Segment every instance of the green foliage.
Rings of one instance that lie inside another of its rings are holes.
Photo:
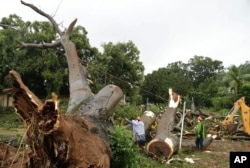
[[[133,42],[131,41],[125,43],[118,43],[114,44],[110,42],[108,43],[104,43],[102,47],[103,47],[103,53],[98,55],[94,61],[90,63],[90,73],[97,78],[98,82],[104,85],[111,84],[115,84],[121,87],[126,96],[130,97],[136,94],[138,89],[137,86],[141,86],[143,80],[144,74],[144,68],[143,64],[139,60],[139,51]]]
[[[187,62],[189,62],[188,65],[190,70],[189,71],[189,78],[193,81],[193,85],[196,89],[199,85],[199,84],[206,80],[208,78],[213,78],[215,79],[217,73],[221,71],[223,71],[224,68],[221,61],[215,60],[210,59],[212,58],[201,56],[196,56],[196,55]]]
[[[14,128],[23,127],[23,122],[17,115],[14,111],[14,108],[12,107],[10,108],[3,108],[3,111],[0,118],[0,127],[4,127],[5,129],[9,129]]]
[[[123,105],[119,106],[114,110],[115,120],[117,124],[122,122],[125,119],[123,118],[133,119],[137,116],[141,116],[142,112],[143,111],[140,111],[139,107],[134,105]]]
[[[216,97],[212,98],[213,109],[218,111],[219,110],[224,109],[228,109],[230,110],[234,105],[234,103],[236,99],[231,96],[225,96],[223,97]]]
[[[235,97],[246,96],[246,101],[250,101],[250,66],[249,62],[239,66],[232,66],[225,70],[221,61],[202,56],[195,56],[189,59],[188,63],[183,63],[179,61],[172,63],[149,74],[144,77],[144,67],[140,59],[140,52],[134,43],[131,41],[124,43],[119,42],[114,44],[111,42],[103,43],[103,53],[99,52],[97,48],[91,46],[89,42],[87,30],[81,26],[76,26],[73,31],[71,38],[76,47],[79,58],[84,65],[86,65],[92,77],[94,84],[90,85],[93,93],[96,93],[107,84],[114,84],[119,86],[125,94],[129,103],[137,105],[144,104],[149,100],[150,103],[166,103],[168,100],[168,89],[171,88],[183,97],[193,97],[196,106],[203,107],[210,107],[214,105],[216,109],[221,109],[225,107],[225,100],[218,101],[213,98],[228,96],[229,93]],[[55,30],[50,22],[42,21],[26,22],[16,15],[11,15],[8,17],[3,17],[1,21],[0,30],[0,90],[9,87],[11,83],[8,77],[8,73],[10,69],[14,69],[20,73],[24,82],[36,95],[46,97],[55,92],[59,95],[69,95],[68,70],[67,63],[62,46],[52,49],[41,49],[27,48],[20,50],[20,44],[16,41],[21,41],[34,44],[49,43],[59,40],[60,37],[55,33]]]
[[[141,155],[139,154],[139,150],[135,144],[134,144],[132,136],[131,131],[128,130],[124,128],[116,126],[115,129],[115,131],[111,132],[111,147],[113,155],[113,157],[111,161],[111,167],[114,168],[140,168]]]
[[[159,107],[157,105],[153,104],[151,104],[149,109],[147,110],[154,112],[155,112],[159,111]]]
[[[50,48],[45,49],[45,48],[40,49],[29,47],[24,50],[20,50],[21,45],[16,42],[21,41],[25,43],[37,44],[48,43],[52,43],[55,41],[59,40],[54,28],[50,22],[43,21],[25,22],[20,19],[22,18],[15,15],[11,15],[7,18],[3,18],[0,22],[0,85],[0,89],[8,87],[5,79],[10,69],[14,69],[20,73],[25,84],[37,95],[47,97],[53,92],[59,95],[63,94],[65,95],[69,94],[68,71],[67,63],[62,46],[59,46],[52,49]],[[77,26],[73,31],[71,38],[74,43],[75,43],[79,57],[84,63],[94,59],[97,51],[96,49],[90,46],[86,31],[82,26]]]
[[[69,98],[67,97],[59,97],[59,101],[60,105],[59,104],[61,113],[64,113],[62,114],[66,113],[68,105]]]
[[[200,83],[198,87],[192,96],[195,98],[196,104],[199,104],[199,106],[206,107],[211,107],[212,103],[211,100],[218,92],[218,87],[216,87],[217,84],[215,80],[211,77],[212,78],[208,78],[204,79],[204,81]]]
[[[140,92],[142,96],[145,103],[148,98],[150,102],[157,103],[166,103],[168,100],[169,95],[168,91],[170,87],[171,88],[178,93],[183,96],[188,94],[189,91],[192,90],[192,84],[190,80],[188,79],[186,67],[182,62],[177,62],[170,64],[165,68],[159,68],[159,70],[145,76],[145,80],[144,80],[142,88]]]
[[[245,103],[248,105],[250,105],[250,83],[245,83],[247,84],[243,84],[242,89],[241,87],[240,95],[245,97]]]
[[[139,105],[143,104],[142,97],[140,94],[137,93],[135,94],[131,97],[131,100],[132,98],[131,103],[135,105]]]

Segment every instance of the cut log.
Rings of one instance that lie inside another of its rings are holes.
[[[164,112],[158,124],[155,138],[150,141],[147,145],[146,149],[148,154],[153,155],[153,156],[158,158],[163,157],[167,158],[167,159],[171,157],[177,149],[178,139],[175,135],[173,135],[171,131],[173,131],[175,121],[174,121],[177,110],[178,105],[180,101],[180,96],[176,93],[171,90],[173,89],[169,89],[169,93],[170,99],[168,108],[167,108],[165,114]]]
[[[151,111],[146,111],[142,114],[141,119],[144,123],[144,127],[145,131],[148,131],[151,127],[151,125],[155,122],[156,118],[156,115]]]
[[[150,141],[151,139],[152,141],[152,130],[151,126],[155,123],[156,119],[156,115],[151,111],[146,111],[142,114],[141,119],[144,123],[144,127],[145,131],[146,142]]]
[[[195,151],[196,149],[195,139],[190,140],[186,139],[183,139],[181,149],[183,151]],[[203,142],[204,150],[206,150],[206,149],[213,141],[217,136],[218,135],[214,135],[208,134],[206,138],[205,138]]]

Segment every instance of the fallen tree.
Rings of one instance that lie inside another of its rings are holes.
[[[22,81],[18,73],[13,70],[9,72],[13,78],[13,88],[5,89],[5,92],[12,95],[14,99],[13,105],[14,104],[17,114],[22,118],[26,125],[27,141],[28,146],[26,147],[25,156],[26,160],[15,158],[12,161],[13,166],[19,167],[20,165],[34,168],[39,167],[76,167],[80,166],[85,167],[109,167],[111,155],[111,151],[107,140],[103,135],[105,134],[101,128],[90,120],[74,115],[64,115],[60,113],[59,105],[57,95],[52,94],[52,99],[48,100],[43,104],[25,85]]]
[[[178,128],[175,123],[175,119],[177,115],[178,107],[180,100],[180,96],[176,93],[171,90],[173,89],[169,89],[169,98],[170,96],[169,104],[166,110],[162,115],[160,119],[156,130],[156,134],[154,138],[147,144],[146,150],[148,154],[153,156],[154,157],[159,158],[163,157],[167,159],[171,158],[173,154],[177,152],[179,148],[179,137],[175,134],[173,133],[174,129]],[[196,147],[194,141],[186,140],[184,139],[182,142],[182,150],[195,150]],[[204,149],[208,147],[217,136],[209,134],[204,140]],[[189,125],[191,123],[190,121],[186,119],[186,121]],[[193,135],[190,136],[194,136],[194,133]]]
[[[122,90],[117,85],[107,85],[96,94],[92,93],[87,81],[88,73],[87,68],[80,64],[74,43],[70,41],[70,37],[75,24],[77,20],[73,21],[65,32],[61,31],[52,17],[31,4],[21,1],[22,4],[29,7],[41,15],[47,18],[53,25],[60,38],[52,43],[35,44],[31,43],[19,42],[22,48],[28,48],[30,47],[42,49],[57,47],[61,45],[63,46],[67,60],[69,72],[69,82],[70,98],[66,115],[60,112],[59,104],[57,95],[53,92],[52,98],[43,102],[24,84],[19,74],[14,70],[9,71],[13,79],[13,87],[3,91],[13,96],[16,112],[23,120],[26,126],[27,145],[25,149],[22,149],[23,153],[21,157],[17,150],[11,148],[11,152],[8,145],[2,145],[0,150],[3,167],[29,167],[27,168],[78,167],[109,168],[112,155],[111,149],[109,145],[109,136],[108,132],[111,125],[108,119],[112,114],[112,110],[118,105],[123,96]],[[72,114],[73,109],[76,109],[76,113]]]
[[[155,157],[159,157],[163,156],[167,158],[167,159],[171,157],[175,151],[176,149],[178,139],[170,132],[173,130],[174,126],[174,121],[177,110],[178,105],[180,101],[180,96],[176,93],[171,90],[173,89],[169,89],[169,94],[170,98],[168,108],[167,107],[165,114],[164,112],[158,124],[155,137],[148,143],[146,149],[149,154],[154,156]]]

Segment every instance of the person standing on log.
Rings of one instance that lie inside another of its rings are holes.
[[[197,119],[197,123],[195,127],[196,139],[195,141],[196,145],[196,149],[199,151],[203,151],[203,141],[205,137],[205,133],[204,126],[202,122],[202,120],[203,120],[201,116],[198,116]]]
[[[131,120],[131,121],[127,119],[126,119],[131,125],[133,129],[133,135],[135,139],[135,144],[140,147],[144,147],[145,145],[145,133],[144,124],[142,120],[141,122],[141,117],[138,116],[136,119],[137,120]]]

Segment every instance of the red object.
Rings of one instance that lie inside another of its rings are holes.
[[[203,120],[201,116],[198,116],[197,120],[202,121]]]

